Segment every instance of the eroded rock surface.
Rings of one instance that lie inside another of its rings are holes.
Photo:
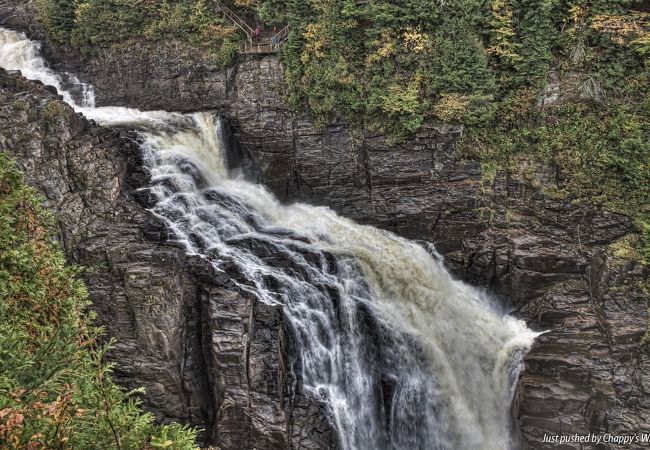
[[[283,198],[327,205],[347,216],[409,237],[433,242],[459,277],[487,287],[510,301],[515,311],[538,331],[545,331],[526,359],[526,367],[520,381],[514,410],[526,448],[557,448],[552,444],[542,444],[544,435],[588,434],[633,434],[650,432],[649,346],[644,337],[648,328],[649,271],[637,264],[612,257],[607,246],[634,230],[629,218],[590,205],[545,195],[542,189],[561,182],[550,169],[522,162],[522,174],[486,176],[478,162],[462,158],[455,149],[462,128],[432,125],[423,129],[413,140],[389,147],[383,137],[370,135],[354,138],[344,124],[337,124],[316,131],[305,118],[282,109],[280,97],[274,102],[268,92],[259,99],[252,91],[257,76],[265,80],[263,84],[278,85],[279,72],[272,61],[252,60],[240,65],[238,88],[233,114],[239,140],[253,154],[259,166],[261,180]],[[618,448],[606,443],[599,448]],[[562,448],[580,448],[578,443]]]
[[[93,125],[78,115],[48,88],[0,69],[0,150],[12,154],[30,183],[44,193],[49,208],[55,213],[60,229],[59,239],[71,260],[87,268],[85,279],[100,323],[117,343],[109,356],[115,364],[115,379],[128,387],[146,387],[145,404],[160,420],[185,422],[206,429],[204,439],[222,450],[303,448],[324,449],[332,447],[332,435],[319,405],[312,404],[294,389],[288,367],[287,335],[282,314],[278,308],[265,305],[236,288],[229,275],[219,274],[203,259],[186,255],[182,249],[166,244],[166,230],[162,223],[129,195],[148,182],[140,160],[140,151],[128,135]]]

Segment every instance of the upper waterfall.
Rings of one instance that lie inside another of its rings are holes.
[[[112,107],[95,108],[93,89],[68,75],[68,81],[82,87],[80,96],[66,88],[66,78],[50,70],[38,54],[38,46],[17,33],[0,29],[0,67],[22,70],[23,75],[55,86],[72,107],[102,124],[130,124],[140,132],[145,164],[151,175],[151,186],[144,187],[155,201],[151,210],[165,221],[172,236],[190,252],[203,256],[217,268],[233,263],[246,278],[235,283],[264,302],[281,306],[292,334],[295,350],[293,370],[307,395],[324,403],[343,450],[401,449],[500,450],[516,447],[510,436],[510,408],[523,357],[537,335],[508,313],[490,295],[452,278],[430,246],[409,241],[387,231],[361,225],[340,216],[329,209],[302,204],[283,205],[264,187],[230,175],[224,161],[223,123],[210,112],[187,115]]]
[[[47,85],[54,86],[66,102],[76,108],[91,108],[95,106],[95,95],[92,86],[80,82],[78,78],[69,74],[60,74],[50,69],[40,55],[40,45],[28,39],[23,34],[0,29],[0,67],[9,70],[20,70],[26,78],[40,81]]]
[[[0,28],[0,67],[9,70],[19,70],[26,78],[39,81],[46,85],[55,87],[64,100],[78,112],[83,113],[86,117],[104,125],[121,125],[125,124],[149,127],[155,126],[164,128],[170,122],[186,120],[183,115],[161,111],[141,111],[131,108],[111,106],[97,107],[94,88],[89,84],[81,82],[75,75],[56,72],[49,67],[40,55],[40,45],[29,39],[23,34]]]

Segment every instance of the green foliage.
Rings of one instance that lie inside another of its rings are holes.
[[[483,46],[483,36],[479,34],[483,19],[484,1],[465,0],[446,6],[422,0],[392,2],[381,0],[366,2],[343,0],[329,0],[318,2],[288,1],[287,8],[292,32],[284,51],[285,74],[290,91],[289,98],[295,105],[308,104],[320,124],[342,115],[350,122],[386,132],[394,137],[404,137],[416,131],[425,120],[435,116],[435,106],[444,94],[470,98],[462,119],[475,120],[491,115],[492,109],[488,104],[494,95],[495,84]]]
[[[489,24],[489,28],[490,32],[488,52],[493,55],[498,63],[512,67],[515,61],[522,59],[518,52],[520,46],[514,41],[517,35],[513,19],[513,13],[510,5],[507,0],[491,0],[491,16]]]
[[[383,131],[395,137],[403,137],[413,133],[425,120],[438,119],[460,121],[472,125],[489,125],[502,120],[516,122],[532,112],[550,71],[560,60],[572,57],[584,64],[594,63],[584,56],[586,46],[596,46],[618,58],[629,58],[626,65],[594,64],[588,70],[598,72],[598,89],[620,88],[620,78],[640,62],[628,52],[615,51],[595,41],[605,39],[589,27],[596,15],[624,13],[632,1],[506,0],[462,0],[451,2],[432,2],[425,0],[375,0],[364,2],[349,0],[304,1],[286,0],[283,6],[293,30],[283,54],[290,101],[296,106],[307,104],[321,125],[341,115],[351,123]],[[650,54],[650,39],[644,35],[632,40],[639,54]],[[446,114],[444,108],[449,98],[464,99],[465,108],[456,108]],[[260,1],[259,9],[272,2],[277,9],[279,0]]]
[[[66,44],[70,39],[71,33],[74,28],[76,0],[38,0],[37,3],[42,12],[42,16],[50,33],[50,38],[57,44]]]
[[[145,0],[90,0],[88,1],[80,1],[76,9],[76,26],[72,36],[72,42],[76,47],[85,48],[120,41],[144,30],[158,11],[154,4]]]
[[[97,47],[120,43],[136,38],[142,38],[155,42],[167,40],[173,38],[201,47],[205,52],[221,55],[220,50],[222,43],[228,44],[228,48],[223,54],[232,55],[233,43],[241,39],[232,25],[218,16],[210,0],[163,0],[159,1],[143,0],[37,0],[42,20],[52,41],[58,45],[69,44],[85,52],[91,52]],[[228,61],[234,60],[230,55]]]
[[[153,423],[153,416],[139,410],[138,391],[126,393],[110,380],[110,367],[102,363],[107,347],[100,347],[97,341],[99,330],[92,326],[92,315],[87,311],[88,295],[77,269],[66,266],[62,253],[51,237],[52,218],[40,207],[41,198],[23,183],[22,178],[6,155],[0,152],[0,447],[8,449],[30,448],[139,450],[149,447],[183,450],[195,449],[196,432],[180,425],[158,426]]]
[[[517,24],[518,53],[514,66],[513,80],[515,86],[530,85],[537,87],[542,87],[546,79],[553,57],[553,51],[554,42],[558,33],[554,21],[554,8],[560,0],[512,0],[514,17]]]
[[[43,117],[48,121],[53,122],[58,118],[63,116],[64,117],[68,110],[65,104],[61,101],[55,101],[51,101],[47,103],[43,110]]]
[[[265,0],[256,5],[256,12],[261,22],[267,25],[277,25],[284,26],[286,19],[286,5],[284,0]]]
[[[215,60],[218,66],[222,68],[226,68],[233,65],[236,62],[239,55],[241,42],[240,37],[236,34],[230,34],[224,37],[223,42],[215,56]]]
[[[640,235],[638,248],[640,253],[640,261],[646,265],[650,265],[650,222],[644,221],[640,221]]]
[[[534,122],[530,122],[519,129],[497,128],[474,130],[471,134],[473,138],[467,146],[478,150],[473,153],[480,158],[497,161],[505,168],[524,158],[532,158],[545,163],[549,163],[561,170],[562,178],[560,187],[573,197],[588,198],[618,211],[634,215],[650,214],[650,128],[646,120],[627,105],[619,105],[603,110],[595,110],[589,105],[564,105],[547,112]]]

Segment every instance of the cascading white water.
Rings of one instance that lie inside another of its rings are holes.
[[[187,116],[163,112],[145,113],[123,108],[97,108],[76,105],[71,95],[63,96],[78,109],[101,123],[137,123],[142,135],[145,160],[152,177],[149,189],[156,202],[152,210],[165,220],[176,239],[185,243],[188,252],[202,255],[218,268],[233,263],[247,279],[238,285],[267,303],[281,305],[292,333],[296,374],[306,395],[323,402],[344,450],[399,449],[502,450],[511,448],[509,410],[523,355],[537,336],[521,321],[506,314],[489,296],[452,278],[429,246],[423,246],[370,226],[361,226],[328,210],[302,204],[282,205],[264,187],[229,177],[225,164],[219,123],[210,112]],[[23,70],[24,75],[61,87],[60,79],[39,60],[37,47],[16,33],[0,30],[0,67]]]
[[[45,84],[55,86],[66,102],[72,105],[82,107],[95,107],[95,97],[93,87],[82,83],[76,76],[68,74],[59,74],[49,69],[40,54],[40,48],[38,44],[27,39],[24,35],[0,29],[0,67],[9,70],[20,70],[26,78],[41,81]],[[67,87],[80,88],[76,99]]]
[[[122,107],[96,107],[94,89],[91,85],[81,82],[76,76],[66,73],[58,73],[49,68],[44,60],[40,55],[40,44],[30,40],[23,34],[0,28],[0,67],[9,70],[20,70],[23,76],[29,79],[40,81],[44,84],[54,86],[65,101],[77,111],[82,113],[87,117],[105,125],[133,124],[149,126],[163,126],[171,121],[184,120],[182,115],[159,111],[151,111],[145,112],[134,109]]]

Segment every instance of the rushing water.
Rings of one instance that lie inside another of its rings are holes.
[[[246,277],[239,285],[266,303],[281,305],[292,333],[295,350],[295,373],[307,395],[324,403],[343,450],[399,449],[502,450],[512,448],[509,410],[522,359],[536,335],[522,322],[506,314],[489,296],[451,277],[431,246],[414,243],[373,227],[359,225],[328,210],[303,204],[282,205],[264,187],[230,176],[225,164],[220,122],[210,112],[188,116],[163,112],[144,112],[123,108],[94,108],[92,88],[78,83],[76,97],[65,85],[67,79],[49,70],[38,55],[38,47],[20,34],[0,29],[0,67],[22,70],[25,76],[56,86],[76,109],[103,124],[136,124],[142,135],[145,162],[153,177],[149,189],[156,203],[152,210],[165,219],[175,238],[185,244],[188,252],[202,255],[219,268],[225,263],[235,264]]]

